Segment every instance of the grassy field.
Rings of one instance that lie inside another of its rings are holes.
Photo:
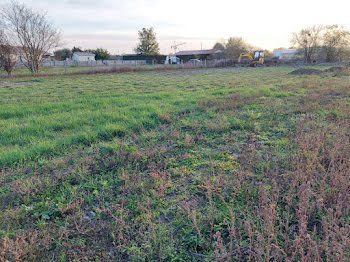
[[[180,65],[166,65],[162,64],[150,65],[129,65],[125,64],[123,65],[113,65],[107,66],[103,65],[87,66],[69,66],[65,68],[63,67],[42,67],[37,75],[39,77],[53,76],[70,75],[94,74],[105,73],[112,73],[135,72],[144,71],[174,70],[182,68],[197,68],[201,65],[184,64]],[[27,68],[16,68],[12,73],[12,77],[32,77],[31,71]],[[0,71],[0,78],[5,79],[9,77],[5,71]]]
[[[45,67],[40,69],[39,75],[63,75],[65,72],[65,71],[64,67]],[[12,75],[16,77],[23,76],[30,76],[32,75],[29,69],[25,68],[16,68],[12,73]],[[72,67],[67,67],[66,69],[66,73],[75,73],[79,72],[83,70],[88,70],[91,68],[89,67],[76,67],[70,66]],[[7,73],[3,71],[1,76],[6,77],[7,75]]]
[[[292,67],[246,69],[206,69],[82,76],[18,79],[0,83],[0,260],[19,261],[226,261],[350,261],[350,121],[350,75],[348,70],[310,75],[291,75]]]

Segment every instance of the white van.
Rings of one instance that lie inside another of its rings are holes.
[[[165,61],[164,64],[179,64],[181,63],[180,58],[179,58],[175,56],[167,56]]]

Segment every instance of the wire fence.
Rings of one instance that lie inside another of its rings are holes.
[[[125,61],[115,60],[105,61],[81,62],[73,64],[69,63],[63,63],[67,61],[56,61],[51,64],[43,64],[39,73],[35,76],[47,76],[68,75],[91,74],[116,73],[150,71],[180,70],[202,68],[209,68],[235,66],[237,61],[225,59],[221,59],[219,60],[210,60],[191,62],[193,63],[167,65],[163,64],[146,64],[146,62],[141,60]],[[21,67],[14,70],[11,77],[15,78],[32,76],[32,73],[27,68]],[[4,79],[8,77],[6,72],[0,70],[0,77]],[[112,62],[110,61],[119,61],[117,62]]]

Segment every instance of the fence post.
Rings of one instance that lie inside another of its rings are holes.
[[[66,76],[67,65],[67,61],[64,61],[64,73]]]

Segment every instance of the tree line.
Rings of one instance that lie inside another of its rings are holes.
[[[292,44],[296,45],[296,47],[300,48],[300,53],[303,57],[305,63],[311,63],[314,61],[322,60],[321,61],[333,62],[341,60],[345,58],[349,58],[350,54],[350,31],[343,26],[335,24],[333,25],[314,25],[303,29],[298,32],[293,34],[291,41]]]
[[[251,53],[255,50],[262,50],[261,48],[257,47],[254,46],[248,43],[241,37],[231,37],[226,41],[221,41],[216,43],[213,47],[214,50],[220,52],[216,52],[214,56],[219,59],[237,59],[241,53]],[[265,56],[268,57],[272,56],[272,53],[268,50],[264,50]]]
[[[65,48],[57,50],[54,53],[55,59],[61,61],[72,58],[72,57],[75,52],[87,52],[95,54],[95,59],[98,60],[105,60],[109,59],[111,55],[110,54],[107,49],[100,48],[94,49],[86,49],[84,50],[80,47],[75,47],[75,46],[71,49]]]
[[[303,29],[298,32],[292,33],[291,43],[293,48],[298,49],[297,55],[301,56],[305,63],[311,63],[315,61],[319,61],[334,62],[350,58],[350,31],[343,26],[335,24],[333,25],[314,25]],[[240,37],[231,37],[226,41],[217,42],[212,49],[221,51],[214,55],[218,58],[233,59],[238,58],[241,53],[251,53],[255,50],[261,50],[261,48],[255,47],[245,41]],[[271,57],[272,53],[265,49],[264,52],[266,57]],[[288,48],[277,48],[276,50],[283,50]]]

